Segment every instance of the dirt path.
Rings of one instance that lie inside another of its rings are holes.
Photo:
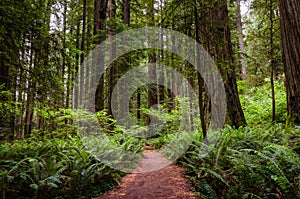
[[[167,160],[159,153],[150,151],[144,153],[144,158],[139,164],[133,171],[132,173],[127,175],[121,180],[120,185],[110,192],[95,199],[195,199],[191,190],[191,186],[188,181],[188,180],[183,177],[184,169],[173,164],[172,164]]]

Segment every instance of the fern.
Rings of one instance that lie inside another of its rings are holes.
[[[197,171],[198,177],[204,177],[209,174],[210,174],[215,177],[215,178],[223,183],[227,186],[230,186],[222,177],[221,175],[210,169],[203,167],[199,167],[201,168],[197,168],[196,173]],[[204,172],[204,174],[201,174],[201,172]]]
[[[199,151],[203,144],[196,139],[193,144],[189,149],[184,158],[181,159],[181,164],[189,169],[187,174],[195,186],[195,189],[202,198],[210,198],[210,193],[202,187],[209,185],[216,194],[216,198],[272,198],[276,195],[286,199],[300,198],[299,180],[300,170],[300,158],[287,144],[284,137],[281,141],[283,130],[282,126],[266,127],[266,129],[253,129],[249,132],[249,128],[245,128],[237,129],[227,128],[222,132],[224,136],[221,136],[216,145],[209,152],[206,156],[199,155]],[[273,133],[271,129],[276,130]]]

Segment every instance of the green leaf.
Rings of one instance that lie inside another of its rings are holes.
[[[30,187],[35,190],[38,190],[39,188],[40,187],[36,184],[30,184]]]

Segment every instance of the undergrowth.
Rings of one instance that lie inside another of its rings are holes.
[[[300,165],[299,148],[300,144],[299,129],[293,127],[289,127],[286,121],[286,108],[284,83],[275,82],[276,100],[276,121],[272,124],[271,115],[271,92],[268,84],[258,87],[247,87],[246,82],[239,82],[239,88],[241,95],[241,100],[248,126],[243,128],[235,129],[227,127],[220,132],[221,136],[213,146],[207,146],[210,150],[206,156],[203,156],[202,151],[204,144],[200,135],[198,136],[183,158],[178,161],[187,168],[187,177],[192,181],[196,194],[202,198],[212,199],[219,198],[261,198],[272,199],[276,198],[289,199],[300,198]]]
[[[2,198],[65,198],[83,198],[92,196],[96,196],[100,193],[109,190],[120,178],[123,174],[113,170],[106,166],[85,150],[80,141],[76,138],[62,140],[58,139],[49,139],[41,141],[31,141],[29,140],[17,141],[13,144],[7,143],[0,145],[0,172],[1,192]]]
[[[289,199],[300,198],[300,157],[289,145],[289,138],[298,135],[296,131],[290,129],[286,130],[280,125],[276,125],[269,128],[259,129],[241,128],[237,130],[228,127],[222,131],[222,135],[214,147],[211,147],[209,152],[204,158],[201,154],[201,148],[203,144],[200,140],[195,140],[194,143],[181,161],[182,164],[188,168],[188,175],[195,187],[195,192],[202,198],[282,198]]]
[[[80,136],[76,136],[76,132],[69,134],[73,127],[69,130],[62,125],[63,129],[56,129],[55,132],[49,132],[41,136],[41,132],[35,132],[30,138],[22,140],[15,140],[13,143],[5,142],[0,143],[0,176],[1,198],[5,199],[8,198],[33,198],[42,199],[62,198],[66,199],[71,198],[89,198],[99,196],[99,194],[109,191],[120,179],[125,173],[111,168],[105,164],[101,158],[90,151],[88,147],[82,142],[83,140]],[[111,130],[111,134],[107,134],[108,141],[105,146],[113,149],[117,146],[121,150],[136,154],[141,153],[142,144],[139,139],[120,133],[118,127],[114,126]],[[107,121],[110,119],[102,117],[104,125],[109,125]]]
[[[269,125],[272,121],[272,105],[271,90],[269,80],[266,80],[265,84],[261,86],[256,86],[248,85],[247,82],[243,81],[238,82],[239,89],[241,102],[247,123],[250,126],[256,126],[256,127],[265,125],[265,124]],[[281,123],[285,123],[287,115],[286,107],[286,96],[285,87],[283,82],[277,82],[274,82],[275,92],[276,111],[275,114],[275,122]]]

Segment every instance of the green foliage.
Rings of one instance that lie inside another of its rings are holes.
[[[150,131],[153,136],[149,139],[146,140],[146,144],[152,146],[156,149],[159,149],[165,145],[168,144],[178,144],[178,150],[181,146],[180,142],[176,143],[175,139],[176,140],[183,140],[189,139],[188,133],[186,131],[192,132],[191,126],[193,126],[195,130],[197,126],[200,122],[200,119],[194,116],[193,121],[193,125],[189,119],[190,115],[187,115],[190,113],[189,106],[190,106],[188,98],[182,98],[176,97],[177,106],[175,110],[167,111],[168,105],[163,106],[159,106],[157,110],[153,109],[142,109],[143,112],[147,114],[152,118],[156,118],[154,120],[155,125],[151,124]],[[174,143],[169,143],[172,139]],[[184,145],[185,141],[183,141]],[[174,151],[170,152],[173,153]]]
[[[262,85],[253,87],[253,83],[246,80],[238,82],[241,95],[241,101],[249,127],[241,128],[236,130],[228,127],[223,130],[220,138],[214,147],[207,146],[210,150],[207,156],[203,156],[201,147],[205,146],[200,136],[195,139],[194,143],[181,161],[188,169],[187,174],[192,181],[195,187],[195,191],[203,198],[286,198],[291,199],[300,197],[300,190],[299,177],[300,171],[299,144],[299,129],[289,128],[285,125],[286,113],[286,101],[284,84],[280,82],[275,82],[276,102],[276,118],[277,124],[272,124],[271,117],[271,94],[269,81]]]
[[[32,132],[31,137],[35,138],[39,138],[41,137],[46,139],[47,138],[67,138],[72,135],[72,136],[77,135],[76,127],[73,123],[74,116],[76,112],[70,109],[61,108],[57,110],[53,110],[48,107],[45,107],[41,108],[35,108],[36,115],[43,121],[39,129],[34,129]]]
[[[243,109],[248,125],[254,126],[258,126],[267,124],[268,126],[272,121],[272,115],[271,117],[272,110],[271,93],[270,84],[268,79],[266,79],[265,84],[261,86],[257,86],[253,87],[253,85],[246,81],[242,81],[238,82],[239,90],[240,94],[240,98]],[[286,109],[286,100],[285,87],[283,82],[276,81],[274,86],[275,86],[276,115],[276,122],[285,122],[287,114]]]
[[[173,134],[165,134],[163,135],[162,135],[156,138],[152,138],[147,140],[145,140],[146,145],[148,145],[154,147],[156,149],[160,149],[163,145],[167,144],[170,140],[170,137],[173,137]]]
[[[70,138],[65,140],[55,139],[33,140],[16,141],[14,144],[4,143],[0,145],[0,169],[1,195],[7,198],[16,198],[20,196],[24,198],[84,198],[92,196],[97,196],[100,192],[104,192],[111,188],[120,178],[122,174],[109,168],[91,154],[88,153],[78,138]]]
[[[244,24],[245,44],[245,54],[247,66],[247,74],[249,78],[258,83],[263,82],[265,78],[269,77],[270,59],[270,1],[258,0],[254,0],[249,3],[250,7],[250,11],[247,16],[243,17]],[[283,67],[282,60],[280,28],[280,17],[278,9],[278,1],[272,1],[273,13],[273,32],[274,36],[273,41],[273,53],[272,58],[276,66],[275,75],[276,76],[283,73]]]
[[[204,157],[200,155],[200,147],[204,144],[198,140],[195,140],[194,144],[186,154],[182,164],[188,168],[187,174],[192,181],[195,187],[195,191],[203,198],[286,198],[291,199],[300,197],[299,177],[300,173],[300,157],[288,146],[289,136],[295,135],[296,131],[290,129],[286,131],[281,124],[262,129],[258,128],[257,129],[243,128],[235,130],[228,127],[222,131],[222,135],[215,146],[209,151],[208,155]]]
[[[72,111],[68,109],[53,110],[43,109],[35,109],[38,115],[45,120],[43,129],[33,131],[30,138],[23,140],[16,140],[14,143],[2,142],[0,146],[0,177],[1,195],[5,198],[14,198],[21,195],[25,198],[85,198],[98,196],[101,193],[108,191],[120,178],[125,173],[110,168],[105,160],[105,156],[114,157],[116,163],[129,164],[133,165],[137,164],[126,156],[126,153],[131,153],[135,157],[139,157],[140,153],[143,149],[144,142],[140,139],[126,134],[123,127],[117,125],[116,121],[107,115],[105,111],[100,112],[96,115],[92,115],[84,111]],[[80,125],[76,126],[78,118],[81,118],[80,122],[94,122],[101,125],[103,130],[96,139],[90,136],[86,137],[82,134],[78,137],[78,132]],[[101,154],[98,156],[94,153],[94,149],[100,150]],[[91,145],[84,140],[86,139],[95,143]],[[45,127],[48,127],[49,132],[44,131]]]
[[[11,132],[11,122],[14,116],[17,112],[15,109],[16,102],[7,99],[12,99],[13,93],[9,91],[2,90],[3,86],[4,85],[0,85],[0,140],[4,138],[6,138],[7,140],[8,134],[5,132]]]
[[[155,126],[151,127],[153,128],[155,132],[152,132],[152,133],[157,135],[158,136],[175,133],[178,131],[180,123],[181,118],[181,114],[180,109],[172,110],[170,111],[172,112],[167,112],[167,111],[164,107],[160,106],[161,107],[157,110],[153,109],[142,109],[142,112],[149,115],[151,118],[155,118]]]

